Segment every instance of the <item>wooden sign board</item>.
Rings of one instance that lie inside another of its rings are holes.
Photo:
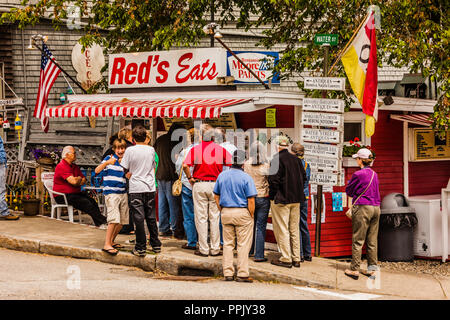
[[[334,186],[338,185],[339,179],[339,175],[341,174],[331,173],[321,172],[311,171],[311,176],[310,183],[320,185],[327,185]]]
[[[303,101],[303,111],[309,111],[330,112],[334,112],[343,113],[345,105],[344,106],[344,101],[339,99],[329,99],[309,98],[304,98]]]
[[[304,88],[306,89],[317,90],[333,90],[344,91],[345,89],[345,78],[329,77],[305,77],[304,80]]]
[[[321,129],[317,129],[303,128],[301,133],[302,135],[302,139],[305,141],[320,142],[339,143],[340,141],[340,131],[334,130]]]
[[[447,132],[445,137],[442,139],[437,135],[436,135],[434,130],[426,128],[422,129],[418,128],[411,128],[410,131],[410,161],[445,160],[450,159],[450,131]]]
[[[302,125],[321,126],[328,127],[343,128],[343,122],[344,122],[342,114],[325,113],[317,112],[302,112]]]
[[[237,127],[234,113],[225,113],[220,116],[220,118],[203,119],[201,123],[207,123],[214,127],[221,127],[227,129],[236,129]],[[169,130],[170,126],[175,122],[179,123],[186,127],[186,128],[190,128],[194,126],[194,120],[191,118],[163,118],[164,126],[166,131]]]
[[[304,142],[303,145],[305,149],[305,156],[327,157],[332,158],[338,159],[341,158],[342,152],[342,146],[340,145],[331,145],[327,144],[317,143]]]
[[[326,171],[340,171],[340,163],[342,162],[337,159],[321,157],[315,157],[307,155],[305,155],[305,159],[308,164],[309,166],[310,164],[311,169],[315,171],[321,170]]]
[[[328,192],[333,192],[333,186],[329,185],[324,185],[322,191],[323,193]],[[310,184],[310,193],[313,194],[317,194],[317,184]]]

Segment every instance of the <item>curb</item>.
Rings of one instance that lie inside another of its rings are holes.
[[[78,247],[65,244],[56,243],[15,236],[0,234],[0,247],[7,249],[33,253],[38,253],[57,256],[63,256],[82,259],[90,259],[106,263],[140,268],[145,271],[162,271],[171,275],[181,275],[185,270],[206,271],[211,276],[219,277],[223,275],[221,263],[216,261],[202,261],[195,259],[169,256],[161,253],[157,255],[148,254],[144,257],[137,257],[129,253],[122,253],[116,256],[111,256],[106,254],[99,249],[83,247]],[[288,284],[315,287],[319,288],[334,289],[334,286],[318,282],[275,273],[270,271],[263,270],[250,266],[250,276],[256,280],[276,282]]]

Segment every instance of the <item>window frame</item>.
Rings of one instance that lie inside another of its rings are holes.
[[[345,124],[348,123],[360,123],[361,125],[361,135],[360,133],[361,139],[360,144],[363,145],[367,145],[371,146],[371,137],[367,137],[365,133],[365,121],[366,115],[360,111],[350,111],[344,113],[344,131],[345,129]],[[351,142],[347,141],[343,141],[343,144],[349,146]]]

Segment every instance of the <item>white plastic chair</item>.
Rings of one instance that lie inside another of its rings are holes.
[[[74,210],[73,206],[69,205],[67,201],[66,195],[63,193],[53,191],[53,182],[54,172],[43,172],[41,176],[41,180],[42,180],[45,187],[49,193],[51,201],[51,218],[54,218],[56,209],[56,218],[59,219],[61,218],[61,208],[67,208],[69,219],[70,222],[74,222],[73,215]],[[54,195],[59,195],[63,196],[64,200],[64,204],[60,204],[55,201]],[[82,221],[81,214],[79,210],[77,210],[80,224]]]

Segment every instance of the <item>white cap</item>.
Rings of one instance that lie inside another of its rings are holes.
[[[369,159],[372,155],[371,151],[370,150],[366,148],[361,148],[363,149],[359,149],[357,153],[352,155],[353,158]]]

